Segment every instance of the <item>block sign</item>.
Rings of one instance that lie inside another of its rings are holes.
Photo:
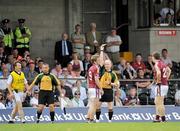
[[[176,36],[176,30],[159,30],[158,32],[158,36]]]

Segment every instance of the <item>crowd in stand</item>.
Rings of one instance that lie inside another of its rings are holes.
[[[66,102],[66,107],[81,107],[88,106],[88,101],[87,86],[86,75],[88,70],[91,65],[91,58],[92,54],[99,53],[99,48],[102,43],[102,36],[100,32],[96,30],[96,23],[90,23],[90,31],[84,34],[81,31],[81,27],[78,23],[75,27],[75,32],[71,34],[69,38],[67,33],[62,33],[62,40],[55,42],[54,65],[52,69],[51,68],[51,73],[57,76],[60,80],[62,88],[62,96]],[[15,30],[15,32],[13,32],[9,25],[10,20],[6,19],[2,21],[2,26],[0,29],[0,77],[4,80],[0,80],[0,109],[7,108],[12,108],[14,104],[12,98],[10,98],[6,88],[6,79],[3,79],[8,77],[10,73],[13,69],[13,65],[15,61],[20,61],[22,65],[22,72],[24,72],[25,76],[28,81],[28,84],[31,84],[33,80],[38,74],[42,72],[42,64],[47,61],[41,58],[42,57],[31,58],[31,54],[29,51],[29,42],[31,37],[31,33],[29,28],[24,25],[25,19],[18,19],[19,25]],[[104,53],[104,57],[108,57],[112,60],[113,64],[113,70],[116,72],[119,79],[153,79],[153,71],[154,69],[151,55],[148,56],[147,61],[143,60],[143,56],[141,53],[137,53],[133,62],[126,61],[126,60],[120,57],[120,46],[122,43],[120,36],[116,34],[116,29],[112,27],[111,32],[106,39],[106,52]],[[137,96],[137,86],[139,91],[146,89],[150,83],[150,81],[142,81],[131,84],[125,85],[121,84],[119,90],[114,92],[114,106],[132,106],[141,104],[140,100]],[[24,98],[23,107],[37,107],[38,103],[38,94],[39,88],[34,86],[31,97],[25,93]],[[168,55],[167,49],[162,49],[162,60],[172,69],[172,62]],[[55,106],[59,106],[58,98],[59,94],[55,89]]]

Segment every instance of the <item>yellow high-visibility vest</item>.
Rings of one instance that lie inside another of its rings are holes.
[[[15,48],[23,48],[24,47],[29,48],[28,42],[29,43],[31,37],[31,33],[29,28],[25,27],[24,26],[26,34],[30,35],[27,37],[22,37],[22,35],[21,31],[19,27],[16,27],[15,31],[16,39],[17,44],[18,43],[22,43],[16,46],[18,47]]]

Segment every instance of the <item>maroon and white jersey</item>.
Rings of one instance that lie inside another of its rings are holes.
[[[98,65],[93,64],[90,68],[89,68],[87,77],[89,85],[88,87],[91,88],[98,88],[95,81],[97,79],[99,79],[99,69]]]
[[[158,69],[159,67],[159,69],[161,73],[161,85],[168,85],[167,71],[167,66],[163,61],[159,60],[155,65]],[[157,73],[155,69],[154,76],[154,77],[157,82]]]

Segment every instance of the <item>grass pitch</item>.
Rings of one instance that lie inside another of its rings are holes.
[[[180,122],[176,122],[158,123],[142,123],[138,122],[140,123],[95,123],[91,124],[85,123],[56,123],[52,124],[48,123],[42,124],[44,123],[36,124],[0,124],[0,131],[180,131]]]

